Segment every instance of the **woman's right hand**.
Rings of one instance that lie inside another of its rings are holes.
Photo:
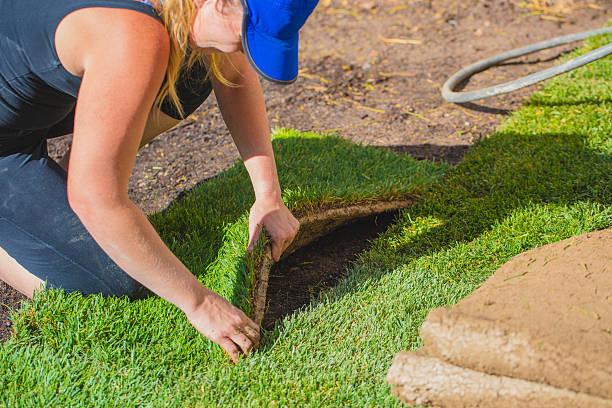
[[[260,331],[259,326],[250,319],[239,309],[231,304],[222,297],[207,289],[207,293],[204,298],[203,302],[194,310],[186,314],[189,321],[198,331],[223,348],[227,352],[234,363],[237,362],[240,354],[247,355],[254,347],[258,345],[260,338]]]

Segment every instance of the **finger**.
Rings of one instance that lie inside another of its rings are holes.
[[[254,341],[259,341],[260,328],[258,324],[257,324],[245,314],[240,310],[241,320],[240,324],[240,329],[246,334]]]
[[[297,219],[295,220],[294,229],[297,236],[298,231],[299,232],[301,224],[300,223]]]
[[[236,363],[237,362],[239,358],[240,350],[239,348],[230,338],[224,337],[218,343],[223,349],[230,357],[232,361],[232,362]]]
[[[297,236],[297,231],[292,231],[289,236],[287,240],[287,247],[288,247],[293,243]]]
[[[295,230],[291,229],[290,228],[287,232],[286,237],[283,243],[284,244],[283,248],[283,252],[291,245],[294,240],[296,236],[296,234]]]
[[[239,331],[237,331],[230,336],[232,341],[239,346],[242,352],[246,355],[248,354],[253,346],[253,341],[243,333]]]
[[[283,241],[283,245],[281,253],[281,257],[285,252],[286,250],[289,246],[291,242],[291,240],[289,239],[285,239],[287,240]]]
[[[244,333],[250,338],[253,343],[254,347],[258,345],[260,340],[260,334],[259,329],[255,329],[248,325],[243,328]]]
[[[247,248],[248,251],[252,251],[255,243],[257,241],[261,231],[262,227],[262,223],[255,223],[255,225],[251,224],[250,225],[249,242]]]
[[[272,256],[274,260],[274,261],[278,261],[279,255],[280,246],[279,245],[279,241],[276,239],[275,238],[272,242]]]
[[[276,262],[280,261],[280,259],[285,247],[285,240],[277,240],[275,244],[275,246],[273,246],[273,256]]]
[[[260,326],[251,319],[245,316],[246,324],[249,328],[258,333],[260,332]]]

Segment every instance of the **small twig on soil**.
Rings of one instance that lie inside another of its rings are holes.
[[[410,78],[415,77],[419,74],[416,72],[410,72],[404,71],[402,72],[399,71],[395,72],[379,72],[378,74],[382,77],[388,78],[393,77],[403,77]]]
[[[409,110],[404,108],[404,109],[401,110],[401,112],[415,117],[429,123],[431,121],[422,115],[414,112],[409,111]]]
[[[395,6],[390,9],[389,9],[388,13],[391,15],[395,14],[396,12],[401,11],[409,8],[405,5],[398,5],[396,6]]]
[[[581,9],[589,8],[597,10],[604,9],[595,3],[579,4],[575,1],[571,0],[559,0],[555,1],[539,0],[527,0],[518,3],[519,7],[530,11],[526,16],[539,16],[541,20],[560,21],[565,21],[567,16]]]
[[[355,18],[356,19],[360,19],[359,15],[356,11],[348,9],[334,8],[328,8],[330,9],[326,10],[326,14],[342,14],[351,16]]]
[[[423,41],[419,40],[412,39],[398,38],[389,38],[381,36],[379,36],[379,39],[384,42],[388,44],[409,45],[421,45]]]
[[[385,110],[369,107],[360,103],[349,98],[344,97],[339,99],[345,101],[352,103],[358,108],[363,109],[374,112],[379,113],[385,114],[386,112]]]
[[[323,86],[317,85],[307,85],[303,87],[309,90],[313,90],[317,92],[326,92],[327,90],[327,88]]]
[[[323,83],[327,83],[326,84],[331,82],[330,80],[320,75],[307,72],[307,70],[300,70],[299,75],[302,77],[309,79],[314,79],[318,80]]]

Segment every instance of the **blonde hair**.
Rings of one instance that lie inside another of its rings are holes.
[[[184,114],[176,89],[176,83],[182,69],[188,69],[198,62],[206,65],[208,73],[207,78],[201,78],[204,82],[211,74],[223,84],[229,86],[235,85],[226,79],[221,72],[221,65],[228,57],[222,53],[215,53],[206,55],[196,50],[191,49],[189,45],[189,34],[198,9],[193,0],[164,0],[158,1],[160,8],[160,16],[169,34],[170,40],[170,52],[165,81],[156,98],[155,106],[159,106],[167,96],[183,118]]]

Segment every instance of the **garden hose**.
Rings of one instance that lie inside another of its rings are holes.
[[[592,36],[608,33],[612,33],[612,26],[599,29],[558,37],[506,52],[493,57],[481,60],[462,69],[450,77],[443,86],[442,95],[445,100],[454,103],[463,103],[511,92],[572,70],[612,54],[612,43],[606,45],[562,64],[528,75],[518,79],[482,89],[465,92],[455,92],[454,89],[475,74],[508,60],[564,44],[585,39]]]

